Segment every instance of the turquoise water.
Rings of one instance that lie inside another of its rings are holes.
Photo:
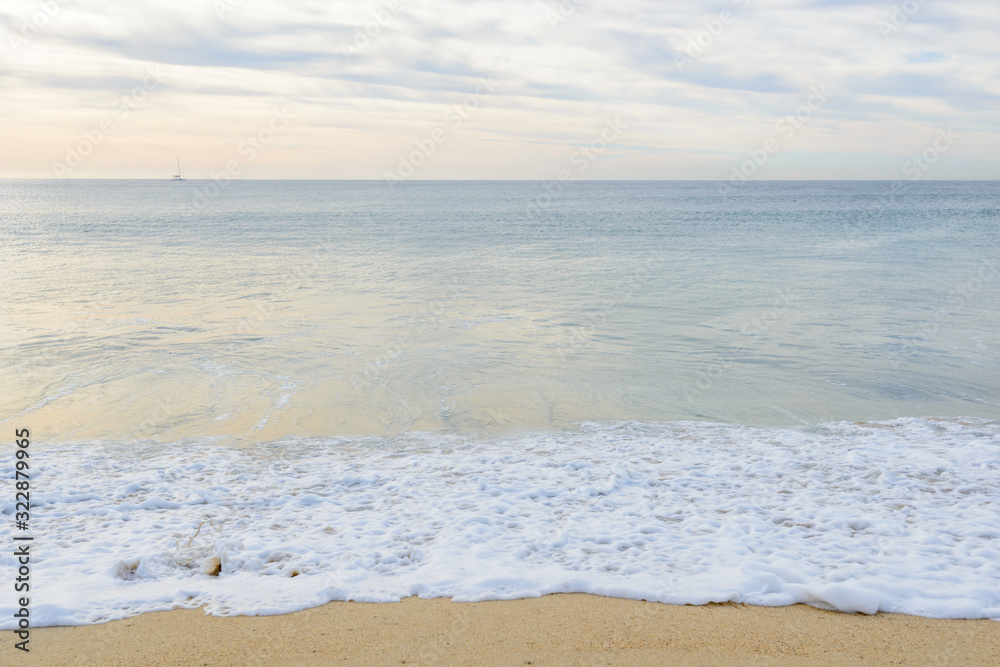
[[[998,416],[1000,412],[1000,184],[993,182],[927,182],[896,189],[887,182],[756,182],[728,195],[703,182],[578,182],[551,198],[538,182],[411,182],[388,188],[383,182],[243,181],[215,191],[207,181],[5,181],[0,184],[5,319],[0,347],[4,391],[2,412],[6,421],[31,422],[53,442],[85,439],[166,441],[211,435],[230,442],[272,440],[287,436],[397,434],[412,430],[490,436],[509,432],[571,429],[592,420],[706,420],[748,425],[783,426],[924,416]]]

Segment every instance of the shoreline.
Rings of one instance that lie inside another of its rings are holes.
[[[306,610],[271,616],[208,617],[201,609],[144,613],[130,618],[97,625],[35,628],[31,631],[30,655],[14,650],[12,641],[4,641],[3,663],[16,652],[27,663],[43,665],[308,664],[628,665],[633,664],[804,664],[1000,664],[1000,622],[989,620],[947,620],[883,613],[870,616],[824,610],[800,604],[786,607],[757,607],[731,603],[683,606],[582,594],[556,594],[538,598],[460,603],[444,598],[408,598],[396,603],[333,602]]]

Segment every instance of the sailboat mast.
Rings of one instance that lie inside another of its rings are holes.
[[[177,171],[173,176],[171,180],[174,181],[184,181],[180,166],[179,159],[179,155],[176,159],[177,165]]]

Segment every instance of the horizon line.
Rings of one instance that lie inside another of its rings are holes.
[[[930,178],[910,179],[893,179],[889,178],[875,179],[849,178],[839,179],[745,179],[737,182],[742,183],[814,182],[996,182],[1000,183],[1000,179],[994,178],[972,179],[934,179]],[[166,177],[104,177],[82,178],[32,177],[0,177],[0,181],[43,181],[66,182],[103,181],[122,181],[179,182]],[[389,182],[381,178],[234,178],[225,182],[243,181],[248,182],[273,181],[304,182]],[[603,182],[673,182],[702,183],[723,183],[736,182],[731,179],[570,179],[562,182],[570,183]],[[499,179],[409,179],[392,181],[393,186],[409,183],[461,182],[532,182],[543,183],[559,179],[520,179],[503,178]],[[185,178],[183,182],[217,182],[215,178]]]

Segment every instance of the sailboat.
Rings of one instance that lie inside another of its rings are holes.
[[[179,162],[179,156],[177,159],[177,173],[172,176],[171,181],[187,181],[183,178]]]

